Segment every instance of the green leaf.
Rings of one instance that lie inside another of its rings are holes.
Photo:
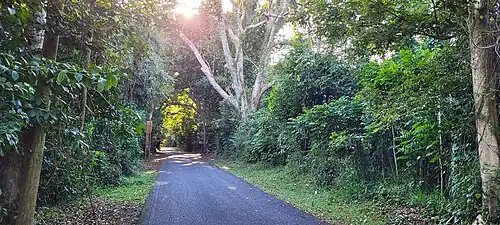
[[[62,70],[62,71],[58,73],[57,77],[57,81],[58,83],[62,83],[64,81],[68,78],[65,70]]]
[[[111,89],[114,85],[114,77],[110,76],[106,81],[106,88],[105,86],[106,90],[107,90]]]
[[[104,91],[106,86],[106,79],[102,78],[99,78],[98,82],[97,83],[97,91],[100,92]]]
[[[75,73],[75,78],[78,82],[82,81],[83,78],[83,74],[79,72]]]
[[[437,160],[441,157],[439,156],[441,155],[437,154],[429,161],[429,163],[433,164],[437,161],[439,161]]]
[[[11,74],[13,80],[16,81],[19,79],[19,75],[17,71],[12,71]]]
[[[10,15],[12,15],[16,14],[16,10],[13,8],[8,7],[7,10],[8,11]]]
[[[9,70],[6,66],[0,64],[0,72],[4,73],[5,72]]]

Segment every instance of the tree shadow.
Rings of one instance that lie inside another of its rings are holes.
[[[175,163],[182,164],[182,166],[189,166],[199,164],[204,164],[206,163],[203,159],[202,155],[199,153],[185,152],[178,149],[174,147],[163,147],[158,151],[150,156],[154,162],[160,162],[167,161],[171,163]]]

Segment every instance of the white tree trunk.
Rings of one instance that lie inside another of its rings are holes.
[[[224,99],[231,103],[234,107],[239,108],[238,104],[234,97],[227,93],[216,81],[211,69],[210,68],[194,44],[181,32],[179,35],[184,42],[188,45],[194,54],[201,66],[201,69],[213,87],[223,98]]]
[[[219,23],[219,34],[225,61],[225,66],[231,77],[231,86],[226,90],[218,84],[211,69],[195,45],[180,31],[180,37],[189,47],[196,57],[201,66],[202,71],[216,91],[226,100],[229,102],[244,116],[257,109],[262,95],[273,84],[267,80],[269,62],[275,42],[276,33],[283,27],[288,10],[288,0],[279,0],[275,2],[261,15],[257,15],[257,0],[252,0],[239,2],[235,2],[230,0],[233,5],[232,16],[228,17],[223,13]],[[245,71],[244,64],[245,56],[243,40],[248,31],[261,27],[265,26],[266,33],[261,47],[261,52],[257,64],[254,64],[256,68],[256,75],[252,90],[251,96],[247,96],[246,88],[245,75],[250,71]]]

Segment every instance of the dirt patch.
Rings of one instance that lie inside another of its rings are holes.
[[[91,200],[86,197],[81,199],[80,199],[54,207],[42,207],[36,210],[36,224],[43,225],[71,225],[75,224],[94,225],[129,225],[138,224],[143,205],[141,204],[128,202],[114,201],[101,197],[93,197]],[[143,162],[140,170],[143,171],[159,170],[161,162],[165,155],[161,153],[151,155],[148,159]]]
[[[429,225],[433,224],[429,219],[424,216],[424,211],[422,208],[416,207],[412,207],[408,206],[406,207],[398,208],[392,211],[389,215],[389,224],[398,225]]]
[[[47,224],[68,225],[72,224],[107,225],[130,225],[137,224],[142,207],[141,205],[136,204],[112,202],[102,198],[94,198],[91,205],[89,200],[64,205],[64,207],[52,208],[43,208],[37,211],[37,224]]]
[[[167,156],[163,153],[152,153],[148,158],[147,160],[143,161],[140,171],[159,171],[161,163],[161,161],[165,159],[166,157]]]

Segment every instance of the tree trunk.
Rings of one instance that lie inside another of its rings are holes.
[[[486,7],[489,1],[481,0],[471,4],[468,24],[469,26],[471,61],[474,101],[476,116],[476,122],[478,151],[480,163],[483,195],[483,207],[488,211],[490,220],[497,217],[497,196],[494,183],[499,164],[499,160],[498,149],[499,145],[496,130],[498,126],[498,121],[495,94],[495,89],[497,83],[494,70],[498,57],[491,46],[495,46],[494,32],[486,33],[490,30],[488,24],[488,17]]]
[[[444,195],[445,186],[444,179],[444,169],[442,159],[443,155],[443,140],[442,136],[441,119],[442,114],[441,113],[440,109],[440,105],[438,105],[439,110],[438,113],[438,121],[439,145],[439,156],[438,161],[440,173],[440,192],[443,197]]]
[[[225,61],[225,66],[231,76],[232,80],[230,88],[223,88],[216,81],[212,70],[194,44],[181,32],[179,33],[180,37],[188,46],[194,54],[201,66],[201,69],[212,86],[222,97],[237,109],[243,118],[258,109],[261,97],[266,90],[271,87],[272,83],[266,83],[267,74],[270,58],[275,42],[275,36],[279,30],[283,27],[288,11],[289,0],[284,0],[276,1],[269,5],[267,9],[262,9],[262,19],[257,16],[259,10],[255,7],[259,2],[256,0],[248,0],[243,2],[231,1],[234,7],[233,15],[226,16],[229,12],[222,13],[219,24],[220,38]],[[250,60],[249,57],[245,58],[244,44],[245,36],[251,30],[256,29],[260,27],[265,27],[264,39],[261,42],[261,52],[258,57],[258,63],[254,63],[256,75],[252,89],[251,96],[247,96],[247,88],[245,78],[246,72],[244,64],[244,60]]]
[[[4,157],[0,158],[0,189],[2,192],[0,204],[0,208],[7,210],[6,215],[0,214],[0,224],[14,224],[17,210],[18,212],[18,207],[17,203],[19,199],[21,173],[24,162],[25,157],[22,155],[14,151],[9,151]]]
[[[41,170],[43,158],[43,153],[45,145],[45,132],[43,128],[40,124],[36,124],[23,133],[23,142],[29,144],[28,148],[23,150],[25,154],[22,170],[23,175],[20,180],[18,207],[17,217],[14,224],[19,225],[23,225],[34,224],[34,216],[38,191]],[[38,87],[44,88],[43,84]],[[47,90],[42,90],[42,96],[44,92]]]
[[[0,169],[0,188],[4,193],[1,200],[2,206],[7,208],[8,212],[7,218],[3,222],[8,224],[23,225],[34,224],[34,216],[39,184],[40,175],[43,158],[43,153],[45,145],[45,131],[41,124],[34,122],[20,134],[20,153],[12,151],[6,156],[0,159],[1,168]],[[51,32],[47,32],[44,37],[32,40],[44,41],[42,43],[30,43],[34,46],[43,46],[42,51],[43,56],[47,58],[56,59],[59,37]],[[46,105],[47,110],[50,106],[50,101],[47,97],[50,91],[43,77],[39,75],[36,86],[36,94]],[[54,2],[49,2],[49,15],[56,13],[51,10],[57,10]]]
[[[25,225],[34,223],[34,216],[38,191],[41,170],[43,158],[43,153],[45,146],[45,140],[46,134],[44,129],[41,124],[36,123],[24,133],[23,144],[29,148],[25,151],[25,159],[22,173],[24,173],[20,182],[18,213],[15,223],[17,225]],[[45,58],[51,58],[55,60],[57,56],[57,48],[59,40],[59,36],[50,32],[46,32],[43,46],[45,47],[42,51]],[[50,109],[50,99],[47,98],[50,92],[49,88],[42,77],[39,77],[37,87],[37,94],[40,98],[45,99],[47,109]]]
[[[396,148],[395,137],[394,125],[392,125],[392,151],[394,160],[394,164],[396,177],[400,176],[399,175],[397,160]]]
[[[93,31],[88,28],[85,28],[83,33],[82,34],[82,38],[81,43],[83,54],[83,68],[88,69],[91,59],[91,50],[89,46],[93,39]],[[87,100],[88,91],[86,86],[84,85],[83,84],[82,91],[81,113],[80,130],[80,132],[83,132],[85,123],[86,116]],[[91,11],[93,8],[95,3],[94,0],[90,1],[90,5]]]

